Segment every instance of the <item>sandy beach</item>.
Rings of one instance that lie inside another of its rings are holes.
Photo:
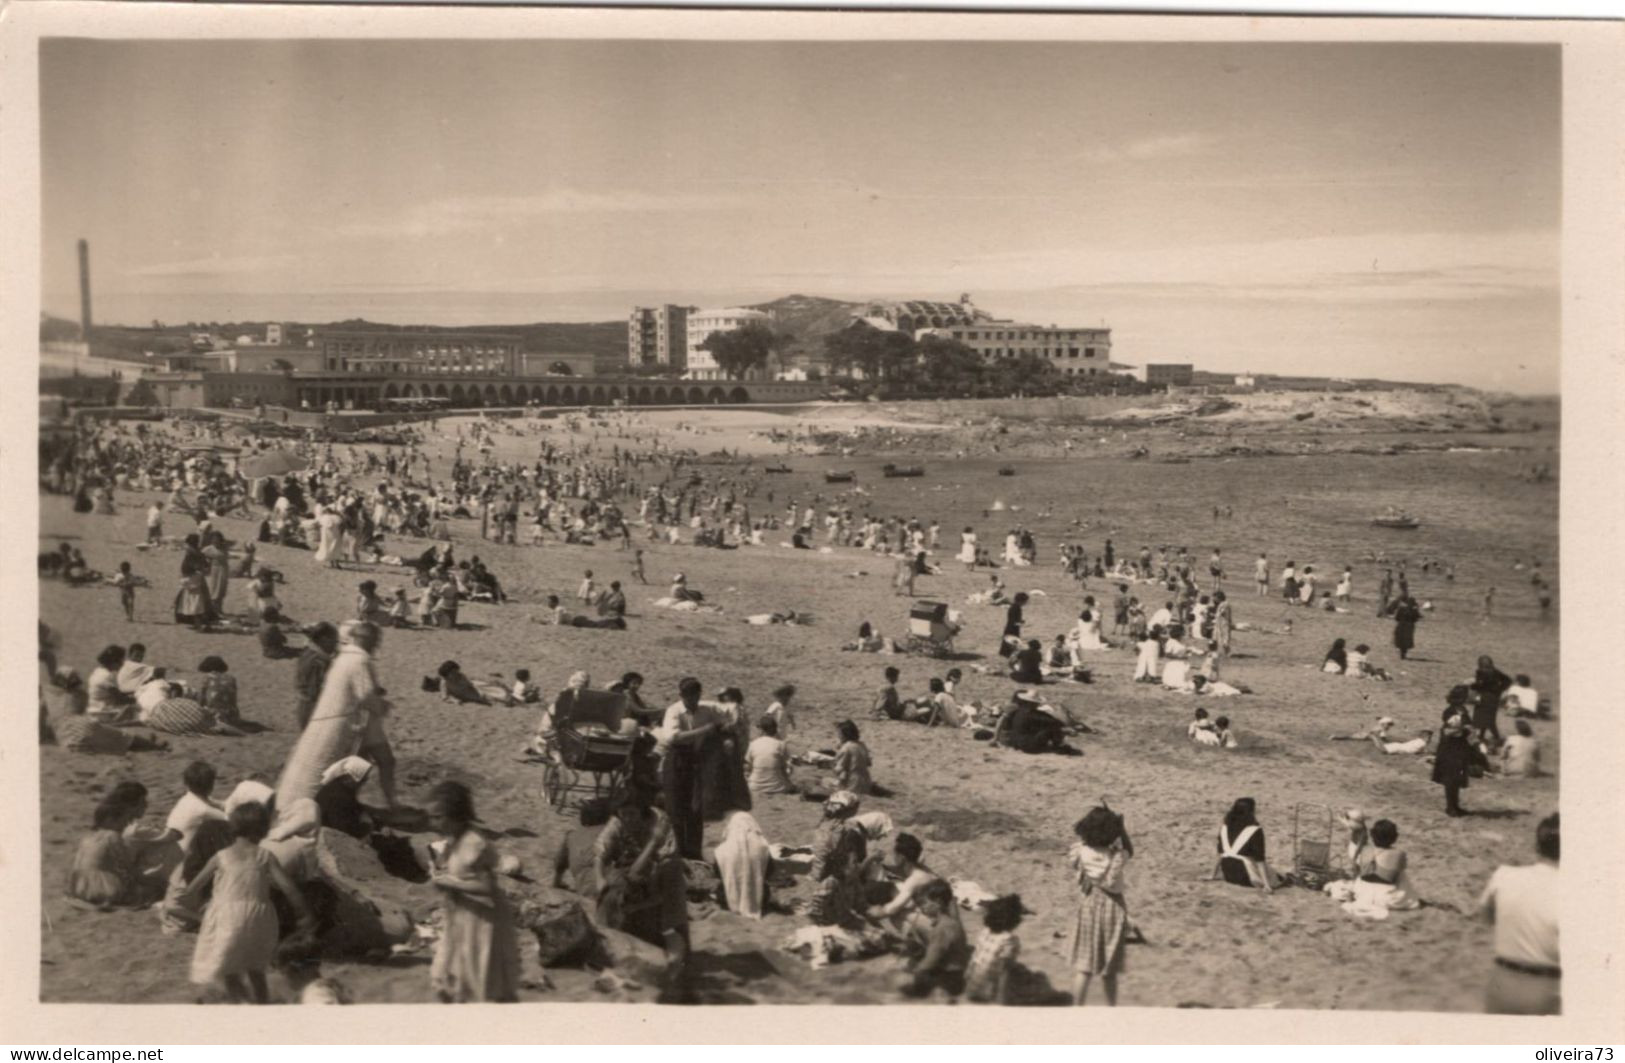
[[[1326,739],[1392,715],[1399,735],[1437,726],[1445,695],[1487,653],[1503,671],[1528,673],[1562,716],[1556,615],[1542,619],[1523,564],[1537,557],[1557,583],[1557,485],[1518,477],[1523,458],[1480,448],[1479,424],[1463,424],[1457,452],[1315,453],[1161,463],[1128,457],[1136,442],[1063,455],[978,451],[953,460],[973,431],[933,414],[929,405],[906,413],[865,407],[639,412],[577,430],[564,420],[524,421],[496,435],[495,461],[533,461],[539,441],[638,448],[651,438],[701,453],[739,452],[739,465],[696,465],[704,476],[754,480],[753,515],[832,502],[941,525],[940,574],[919,579],[916,595],[961,609],[966,697],[1002,703],[1013,684],[969,667],[994,663],[1004,611],[966,603],[989,579],[951,560],[963,526],[994,548],[1019,523],[1038,538],[1039,565],[1000,571],[1010,589],[1031,592],[1027,631],[1046,642],[1073,625],[1083,593],[1109,600],[1112,586],[1092,577],[1081,591],[1058,567],[1059,544],[1187,547],[1199,562],[1221,547],[1240,631],[1224,677],[1255,692],[1206,705],[1231,717],[1240,749],[1201,749],[1185,738],[1194,699],[1133,682],[1131,647],[1092,654],[1093,683],[1052,685],[1046,691],[1092,728],[1080,757],[1026,756],[950,731],[867,719],[884,666],[897,665],[905,697],[919,695],[949,664],[918,655],[889,657],[841,652],[863,620],[900,639],[910,604],[892,593],[893,559],[857,549],[788,550],[787,531],[735,552],[650,541],[638,525],[650,585],[631,582],[629,553],[614,546],[502,546],[481,540],[478,520],[452,522],[458,557],[478,556],[504,581],[513,602],[464,605],[460,630],[386,632],[378,669],[396,704],[389,725],[407,803],[446,777],[469,783],[483,820],[534,877],[546,879],[558,840],[574,821],[547,807],[539,768],[519,759],[540,708],[453,706],[420,689],[420,679],[451,658],[475,679],[526,667],[547,692],[583,668],[602,686],[629,670],[643,672],[650,704],[670,703],[681,676],[698,676],[709,693],[736,684],[756,714],[783,681],[800,688],[793,748],[832,748],[836,721],[855,719],[891,797],[864,799],[924,842],[926,863],[940,874],[1023,896],[1022,959],[1063,987],[1076,892],[1064,863],[1074,820],[1106,794],[1136,840],[1126,898],[1148,942],[1129,948],[1123,1005],[1477,1011],[1490,968],[1490,928],[1463,916],[1498,863],[1529,861],[1535,822],[1556,807],[1562,743],[1556,722],[1535,722],[1549,775],[1534,779],[1475,779],[1463,798],[1473,816],[1450,820],[1422,759]],[[251,737],[174,738],[172,751],[102,758],[41,746],[42,998],[47,1001],[184,1002],[198,999],[185,977],[193,938],[161,936],[154,911],[85,912],[62,899],[69,860],[99,795],[126,778],[145,783],[156,819],[181,795],[180,771],[194,758],[216,765],[222,794],[250,774],[274,778],[294,738],[293,662],[262,659],[253,637],[200,634],[171,622],[177,552],[139,549],[149,495],[120,492],[117,515],[72,514],[70,498],[41,495],[41,551],[70,542],[104,573],[126,560],[151,581],[128,624],[112,588],[41,582],[41,618],[62,632],[64,661],[86,673],[103,644],[146,642],[149,659],[189,679],[202,656],[223,654],[240,686],[244,715],[271,728]],[[1350,917],[1324,895],[1295,887],[1269,896],[1208,881],[1219,818],[1237,796],[1255,796],[1274,862],[1289,867],[1296,804],[1354,807],[1395,822],[1426,908],[1373,923]],[[756,922],[702,908],[693,923],[697,993],[704,1002],[885,1003],[899,962],[891,956],[816,969],[780,947],[802,921],[780,913]],[[348,618],[359,581],[410,587],[410,572],[389,565],[325,571],[304,551],[262,545],[259,559],[286,574],[281,600],[296,621]],[[1278,594],[1254,597],[1250,563],[1260,552],[1332,575],[1352,565],[1355,595],[1346,615],[1285,607]],[[627,631],[554,628],[530,622],[547,593],[569,597],[586,569],[627,587]],[[413,951],[376,964],[330,964],[362,1003],[428,1001],[428,953]],[[1413,593],[1431,603],[1411,661],[1396,659],[1389,622],[1374,615],[1380,558],[1410,558]],[[768,437],[778,432],[896,432],[927,470],[920,480],[881,479],[888,451],[834,452]],[[655,988],[600,990],[589,971],[540,968],[526,938],[523,1000],[652,1000]],[[758,798],[754,813],[770,842],[809,843],[819,807],[784,795]],[[1368,643],[1393,682],[1357,681],[1319,673],[1325,649],[1336,638]],[[652,605],[678,571],[722,613],[678,614]],[[1556,423],[1498,440],[1554,461]],[[443,476],[462,417],[441,420],[427,448]],[[1369,517],[1388,504],[1419,514],[1420,531],[1372,529]],[[746,615],[789,610],[812,615],[811,626],[748,626]],[[253,539],[255,524],[239,516],[217,522],[238,543]],[[836,460],[859,475],[850,490],[821,480]],[[1424,556],[1453,564],[1454,580],[1417,568]],[[782,457],[794,472],[762,477],[759,465]],[[1498,587],[1494,617],[1478,615],[1487,586]],[[427,544],[395,539],[385,549],[406,556]],[[1131,591],[1160,606],[1163,591],[1141,584]],[[436,903],[427,885],[418,888],[424,914]],[[964,915],[974,941],[980,916]]]

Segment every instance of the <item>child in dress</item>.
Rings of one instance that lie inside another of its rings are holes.
[[[431,967],[431,986],[443,1003],[486,1002],[517,1002],[520,967],[519,945],[511,906],[496,880],[498,853],[473,826],[476,817],[469,788],[459,783],[446,781],[435,787],[429,799],[430,824],[441,837],[430,848],[433,866],[431,881],[442,897],[443,927]]]
[[[410,615],[410,609],[406,589],[402,587],[396,587],[388,609],[388,622],[392,627],[402,628],[411,626]]]
[[[997,898],[986,906],[984,914],[984,932],[979,938],[969,962],[966,981],[966,996],[971,1002],[1005,1004],[1010,1003],[1011,975],[1019,956],[1020,942],[1014,932],[1022,920],[1022,905],[1019,895],[1012,894]]]
[[[763,717],[776,720],[780,739],[787,742],[795,727],[795,718],[790,706],[796,692],[795,685],[785,684],[774,691],[774,699],[763,713]]]
[[[1213,722],[1209,718],[1207,710],[1203,708],[1196,708],[1194,718],[1188,726],[1187,731],[1188,738],[1202,745],[1216,747],[1221,745],[1221,740]]]
[[[198,699],[205,709],[211,710],[220,721],[234,727],[241,722],[237,699],[238,693],[236,678],[229,674],[226,662],[220,656],[208,656],[197,667],[202,676]]]
[[[192,960],[190,980],[199,986],[222,982],[229,1001],[268,1003],[267,971],[275,958],[280,929],[269,891],[280,890],[297,915],[300,932],[310,932],[313,920],[302,894],[270,852],[259,845],[269,831],[270,815],[265,805],[247,801],[233,808],[228,817],[236,840],[209,859],[177,900],[195,909],[201,906],[204,889],[212,888]]]
[[[114,586],[118,588],[121,605],[125,614],[127,622],[133,622],[135,618],[135,590],[137,578],[133,573],[129,561],[120,562],[119,569],[112,581]]]

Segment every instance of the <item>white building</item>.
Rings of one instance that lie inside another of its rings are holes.
[[[279,346],[283,344],[283,326],[279,323],[272,323],[267,325],[265,345],[272,346]]]
[[[769,323],[772,319],[770,313],[739,307],[694,310],[688,314],[686,326],[687,340],[686,372],[683,379],[700,380],[724,380],[727,375],[717,364],[710,352],[700,348],[713,333],[734,331],[751,322]]]

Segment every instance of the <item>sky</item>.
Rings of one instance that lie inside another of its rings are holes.
[[[365,318],[402,323],[482,324],[623,319],[634,303],[733,304],[797,293],[844,298],[972,298],[986,311],[1040,324],[1110,326],[1117,362],[1190,361],[1200,368],[1449,381],[1523,393],[1558,390],[1562,60],[1555,47],[1439,44],[1143,44],[1094,42],[272,41],[177,42],[56,40],[41,43],[44,310],[77,317],[76,239],[89,239],[99,322]]]

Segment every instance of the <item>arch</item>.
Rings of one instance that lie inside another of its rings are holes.
[[[592,398],[595,405],[602,405],[606,403],[606,394],[605,390],[601,385],[592,389]]]
[[[575,389],[570,385],[565,385],[560,392],[560,401],[562,405],[570,406],[576,403],[576,396]]]
[[[521,403],[528,403],[532,397],[531,393],[527,385],[520,384],[515,390],[515,400]]]
[[[611,385],[605,392],[607,398],[611,403],[623,397],[619,386]]]
[[[401,388],[400,397],[409,398],[417,397],[417,390],[415,384],[407,383]]]
[[[495,404],[498,398],[498,393],[496,387],[492,384],[487,384],[484,388],[483,393],[483,397],[487,405]]]
[[[559,395],[557,386],[549,386],[546,388],[544,401],[546,405],[555,406],[559,404]],[[537,392],[541,392],[540,386]]]
[[[395,383],[388,383],[384,390],[384,396],[386,399],[400,397]]]
[[[908,332],[912,332],[914,327],[914,319],[910,315],[904,314],[897,317],[897,327],[899,331]]]
[[[713,386],[707,393],[707,401],[713,404],[719,403],[726,400],[726,394],[722,388]]]
[[[461,383],[453,385],[449,396],[453,405],[463,405],[468,401]]]
[[[651,389],[645,386],[634,389],[631,398],[632,404],[643,405],[648,405],[651,401]]]
[[[729,402],[743,404],[752,401],[748,392],[743,386],[735,386],[729,394]]]
[[[450,398],[445,384],[442,382],[436,384],[434,390],[434,397],[441,398]]]
[[[689,389],[687,395],[687,401],[692,404],[702,404],[705,400],[705,394],[701,388],[694,386]]]
[[[511,405],[514,400],[514,391],[509,385],[505,384],[500,387],[499,393],[500,400],[503,405]]]
[[[652,400],[654,404],[659,405],[667,404],[668,400],[668,395],[665,388],[657,386],[653,392]]]

